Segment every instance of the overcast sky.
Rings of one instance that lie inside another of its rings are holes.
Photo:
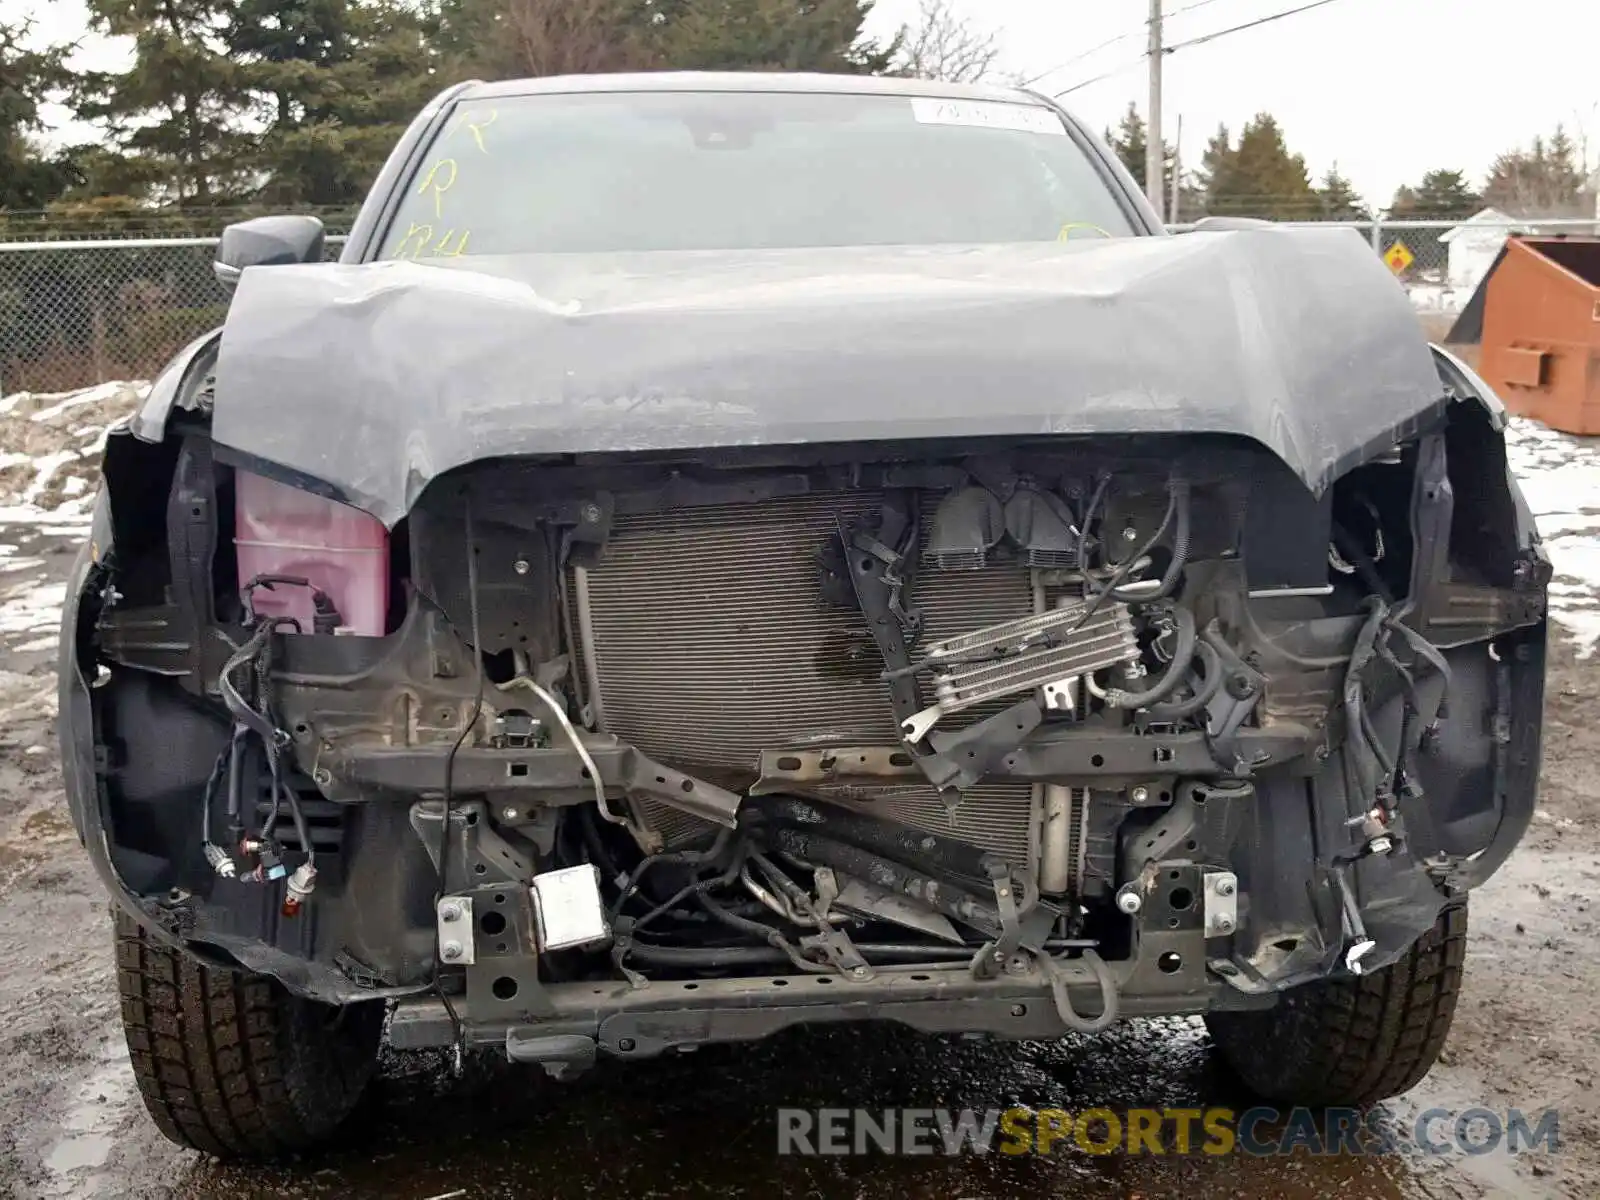
[[[1236,132],[1256,111],[1271,111],[1284,127],[1291,149],[1303,154],[1315,178],[1335,162],[1370,202],[1384,208],[1397,186],[1434,167],[1462,169],[1478,184],[1497,153],[1562,123],[1589,136],[1591,169],[1600,157],[1600,0],[1334,0],[1322,7],[1165,56],[1163,117],[1168,141],[1181,115],[1184,164],[1194,166],[1219,122]],[[1008,70],[1037,75],[1123,33],[1126,38],[1041,79],[1037,88],[1053,93],[1111,71],[1113,75],[1061,98],[1098,131],[1117,121],[1131,99],[1145,112],[1148,84],[1144,53],[1149,0],[950,0],[974,24],[997,32]],[[1166,0],[1168,45],[1302,5],[1308,0]],[[880,35],[915,17],[919,0],[878,0],[871,27]]]
[[[1434,167],[1463,169],[1479,184],[1495,154],[1561,124],[1588,138],[1590,168],[1600,161],[1600,0],[1334,0],[1322,7],[1166,56],[1164,119],[1169,142],[1180,115],[1184,163],[1197,164],[1206,140],[1221,122],[1235,130],[1258,110],[1274,113],[1316,177],[1335,162],[1372,204],[1385,207],[1397,186]],[[1131,99],[1144,111],[1147,83],[1143,54],[1148,0],[950,0],[975,25],[996,31],[1008,70],[1031,76],[1047,71],[1123,34],[1122,39],[1047,75],[1035,86],[1054,93],[1110,71],[1109,77],[1063,96],[1064,102],[1098,130],[1115,123]],[[1169,45],[1298,6],[1308,0],[1167,0]],[[85,36],[80,0],[0,0],[0,13],[11,19],[33,10],[39,38],[63,41]],[[916,16],[919,0],[878,0],[868,31],[883,37]],[[103,42],[89,42],[79,60],[88,66],[115,66],[125,50]]]

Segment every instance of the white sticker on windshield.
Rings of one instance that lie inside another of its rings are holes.
[[[920,123],[994,128],[1065,136],[1065,129],[1060,119],[1054,112],[1040,107],[1001,102],[913,97],[911,102],[915,119]]]

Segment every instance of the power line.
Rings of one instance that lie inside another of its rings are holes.
[[[1166,18],[1169,19],[1197,9],[1204,8],[1217,0],[1195,0],[1195,2],[1189,4],[1171,11],[1165,14]]]
[[[1324,6],[1335,0],[1314,0],[1309,3],[1168,46],[1164,50],[1164,54],[1216,40],[1222,37]],[[1145,61],[1146,55],[1142,55],[1138,58],[1128,61],[1117,67],[1078,83],[1054,94],[1054,98],[1059,98],[1126,71]],[[1212,0],[1198,0],[1192,7],[1198,7]]]
[[[1118,67],[1087,79],[1059,92],[1054,93],[1054,98],[1058,99],[1096,83],[1122,73],[1137,66],[1144,61],[1144,55],[1139,58],[1126,62]]]
[[[1313,2],[1266,16],[1258,19],[1181,42],[1167,48],[1167,53],[1212,41],[1227,35],[1245,30],[1330,4],[1336,0],[1313,0]]]
[[[1030,86],[1042,79],[1092,56],[1100,51],[1130,39],[1140,33],[1142,29],[1119,34],[1088,49],[1046,70],[1023,81],[1022,86]]]
[[[1140,27],[1111,37],[1041,72],[1022,81],[1022,86],[1027,87],[1046,77],[1093,56],[1103,50],[1143,34],[1143,26]],[[1218,0],[1194,0],[1194,2],[1179,8],[1166,15],[1168,19],[1215,3]],[[1144,26],[1149,24],[1147,19]]]

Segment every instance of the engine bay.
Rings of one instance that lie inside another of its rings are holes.
[[[98,689],[121,814],[114,851],[130,885],[181,916],[188,936],[309,988],[432,991],[479,1020],[527,1018],[579,983],[732,980],[760,972],[861,982],[924,968],[1046,987],[1063,1026],[1098,1029],[1126,1013],[1254,1001],[1295,979],[1380,959],[1429,913],[1439,888],[1494,831],[1455,785],[1493,770],[1494,746],[1449,720],[1448,692],[1509,715],[1515,697],[1483,643],[1517,654],[1510,598],[1532,599],[1536,578],[1481,574],[1474,622],[1424,623],[1441,544],[1484,506],[1470,497],[1443,514],[1431,494],[1438,434],[1375,456],[1318,498],[1265,451],[1222,439],[1050,439],[973,448],[922,444],[557,461],[489,460],[436,482],[392,533],[338,503],[215,461],[198,435],[177,451],[164,533],[94,613],[94,652],[118,686]],[[157,765],[122,752],[152,714],[180,751]],[[114,533],[125,554],[141,514],[124,509]]]

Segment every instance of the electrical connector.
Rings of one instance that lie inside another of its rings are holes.
[[[315,867],[308,862],[303,864],[290,875],[286,887],[286,892],[282,906],[282,913],[286,918],[298,915],[305,901],[315,889],[316,873]]]
[[[264,840],[258,844],[257,855],[259,862],[259,877],[264,881],[274,881],[284,878],[288,872],[277,846],[270,841]]]
[[[203,845],[203,852],[207,862],[218,876],[225,878],[234,878],[237,870],[236,865],[231,856],[219,846],[213,843],[208,842]]]

